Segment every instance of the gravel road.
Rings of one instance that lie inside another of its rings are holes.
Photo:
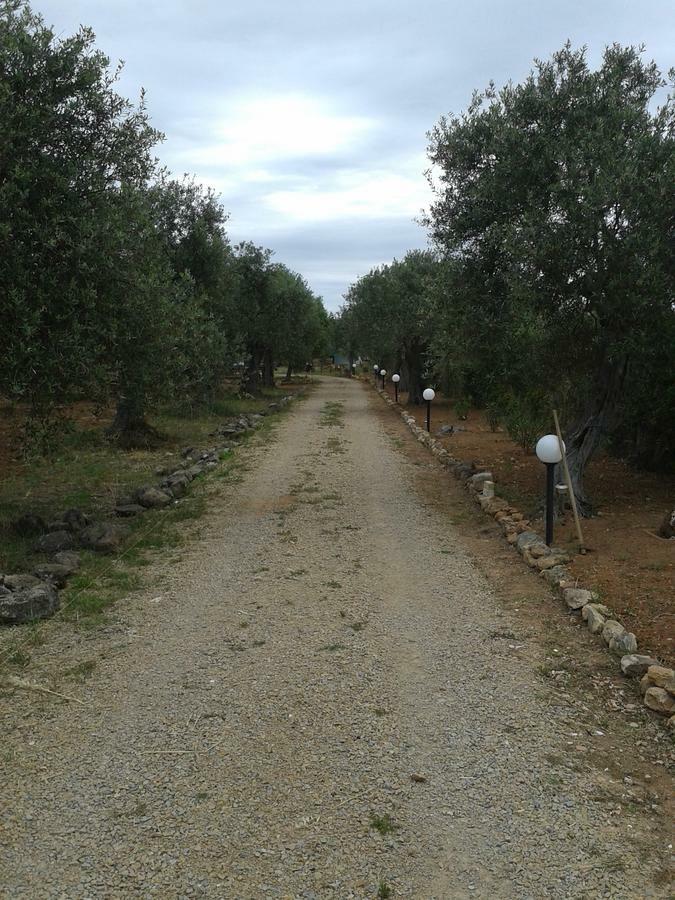
[[[569,743],[566,706],[556,687],[515,654],[499,650],[523,625],[498,600],[462,545],[461,535],[433,503],[421,502],[415,485],[416,467],[382,426],[380,399],[358,382],[324,378],[313,393],[280,422],[274,442],[258,449],[241,483],[214,485],[200,540],[190,544],[179,565],[155,567],[151,589],[118,605],[117,622],[83,642],[97,666],[87,682],[67,686],[85,705],[20,694],[3,697],[0,896],[11,898],[423,898],[639,898],[671,895],[659,876],[667,851],[654,815],[638,809],[629,821],[609,814],[596,780],[563,766]]]

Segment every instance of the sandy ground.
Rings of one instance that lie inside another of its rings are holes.
[[[259,450],[240,484],[215,484],[200,540],[191,543],[179,562],[156,564],[148,591],[118,605],[115,623],[74,643],[68,652],[96,662],[90,679],[66,688],[85,705],[19,693],[0,697],[3,738],[0,849],[0,896],[11,898],[376,898],[631,898],[671,896],[664,872],[672,846],[657,792],[631,790],[628,804],[620,764],[608,755],[605,767],[578,762],[595,739],[592,725],[579,738],[573,729],[580,713],[570,689],[536,671],[542,630],[502,601],[448,516],[448,497],[435,498],[418,485],[421,464],[411,440],[383,419],[379,399],[357,382],[328,378],[282,422],[274,442]],[[592,723],[594,698],[584,697],[583,715]]]

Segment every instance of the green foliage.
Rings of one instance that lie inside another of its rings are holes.
[[[232,363],[246,350],[254,360],[254,370],[265,359],[268,386],[272,383],[272,359],[279,354],[296,366],[325,346],[328,319],[320,299],[315,297],[300,276],[270,262],[271,252],[244,243],[233,253],[224,228],[228,217],[215,194],[189,178],[175,179],[158,166],[152,150],[162,136],[151,126],[142,95],[136,106],[116,92],[120,73],[94,45],[94,34],[85,27],[72,37],[58,38],[24,0],[0,0],[0,279],[4,348],[0,395],[25,404],[30,414],[25,441],[28,452],[54,451],[61,437],[53,410],[76,399],[117,400],[119,410],[109,433],[124,446],[149,445],[160,436],[145,423],[145,413],[176,396],[187,410],[212,401]]]
[[[438,263],[433,252],[411,251],[400,261],[394,260],[391,264],[374,269],[351,286],[346,295],[346,302],[340,317],[343,322],[340,331],[343,341],[353,353],[358,345],[359,351],[390,371],[402,368],[405,387],[409,390],[410,402],[417,403],[421,402],[422,379],[431,338],[433,322],[430,289]]]
[[[542,398],[529,395],[512,397],[508,400],[502,416],[502,420],[511,436],[525,451],[533,452],[536,442],[541,435],[551,430],[551,414]]]
[[[578,476],[601,437],[614,436],[616,446],[643,460],[665,459],[665,446],[675,438],[670,391],[675,340],[672,271],[669,260],[672,233],[669,194],[675,172],[672,98],[658,109],[652,102],[665,83],[654,63],[643,62],[639,48],[608,47],[599,70],[589,70],[584,52],[567,45],[548,61],[538,62],[525,82],[475,94],[467,111],[457,118],[442,118],[430,134],[429,157],[439,173],[428,223],[433,238],[447,256],[433,295],[441,328],[434,350],[443,353],[449,345],[456,351],[470,394],[493,405],[505,390],[520,400],[507,411],[509,427],[529,441],[542,394],[552,406],[565,407],[570,451]],[[653,393],[652,384],[661,383],[664,389]]]

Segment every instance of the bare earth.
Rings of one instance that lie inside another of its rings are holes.
[[[658,795],[632,785],[633,802],[615,802],[626,788],[614,756],[603,767],[582,761],[594,739],[592,726],[579,737],[570,722],[580,712],[556,678],[544,678],[535,670],[541,629],[500,598],[448,517],[447,502],[423,491],[417,449],[400,453],[403,436],[382,417],[379,399],[355,381],[327,379],[279,425],[276,442],[261,449],[239,485],[212,484],[211,506],[200,536],[174,565],[157,565],[149,591],[118,605],[115,625],[63,641],[63,658],[97,662],[89,680],[59,687],[85,705],[19,692],[1,696],[0,896],[10,898],[376,898],[664,898],[672,895],[664,873],[673,847]],[[335,424],[337,407],[326,417],[326,403],[343,404],[343,425]],[[581,714],[592,723],[594,696]],[[40,665],[49,666],[49,647]]]

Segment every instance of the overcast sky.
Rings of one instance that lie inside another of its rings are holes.
[[[373,267],[426,244],[425,231],[414,221],[430,199],[423,173],[426,167],[426,133],[442,114],[462,112],[475,89],[525,77],[534,57],[547,58],[569,38],[575,46],[588,44],[590,61],[596,63],[608,42],[642,44],[665,72],[673,63],[675,24],[672,0],[510,0],[480,0],[344,0],[330,4],[312,0],[33,0],[33,7],[64,37],[85,23],[95,30],[98,46],[114,60],[126,61],[119,91],[135,100],[144,86],[153,125],[167,135],[157,155],[175,174],[190,173],[219,192],[230,217],[227,230],[233,242],[245,239],[275,250],[275,258],[302,274],[331,309],[337,309],[349,284]]]

